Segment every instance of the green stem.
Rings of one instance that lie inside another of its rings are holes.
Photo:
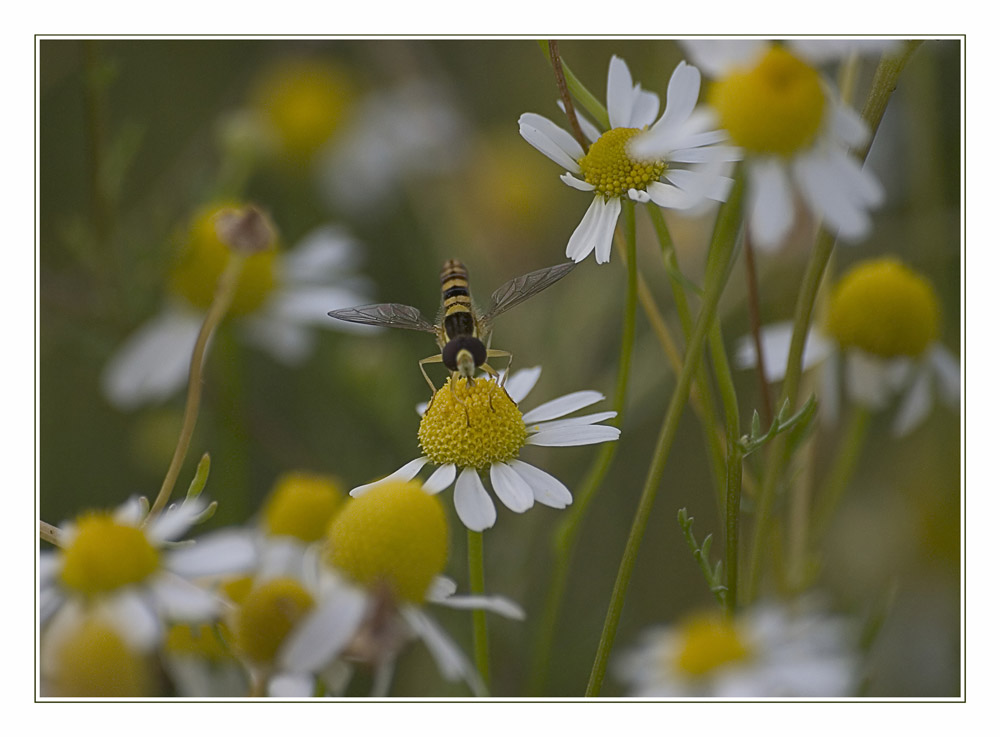
[[[487,622],[485,609],[472,609],[473,628],[474,658],[477,669],[487,690],[490,688],[490,663]],[[485,582],[483,544],[483,533],[467,530],[468,560],[471,594],[481,595],[485,594]]]
[[[833,515],[855,471],[870,425],[871,411],[860,405],[854,405],[849,419],[837,449],[831,468],[823,485],[817,494],[816,509],[810,531],[811,541],[818,541]]]
[[[192,438],[199,410],[202,386],[202,375],[205,355],[212,334],[223,318],[233,297],[245,259],[243,255],[235,254],[230,255],[225,269],[219,279],[214,297],[196,340],[190,363],[187,394],[181,432],[169,467],[159,492],[147,516],[147,521],[159,513],[166,504],[171,495]]]
[[[555,531],[553,539],[554,564],[543,615],[536,641],[529,684],[529,693],[540,694],[544,688],[559,613],[567,585],[571,559],[585,513],[612,464],[618,445],[617,441],[602,445],[583,483],[577,491],[573,504]],[[636,237],[634,204],[625,199],[620,219],[625,243],[624,249],[627,283],[617,381],[612,405],[617,416],[609,423],[621,427],[627,397],[636,327],[636,310],[638,298],[638,275],[636,259]]]
[[[743,178],[738,174],[729,199],[721,208],[709,252],[703,303],[688,346],[684,363],[668,407],[619,568],[585,695],[592,697],[599,694],[614,641],[628,585],[671,447],[673,443],[701,356],[708,331],[714,322],[719,301],[733,266],[733,256],[740,228],[743,193]]]
[[[800,289],[795,308],[793,328],[780,404],[787,399],[796,404],[802,373],[802,357],[811,322],[813,309],[826,267],[834,248],[835,236],[825,229],[818,233]],[[755,597],[758,588],[763,552],[776,491],[789,453],[788,436],[776,438],[767,459],[764,478],[758,495],[750,560],[745,590],[749,601]],[[901,55],[883,56],[877,69],[861,116],[872,132],[873,140],[898,79],[907,61],[922,41],[909,41]],[[870,140],[857,154],[863,163],[872,145]]]
[[[725,527],[726,591],[726,610],[731,615],[735,609],[738,593],[738,570],[740,507],[742,487],[743,451],[740,442],[740,426],[738,398],[727,357],[719,319],[715,318],[709,337],[709,350],[724,410],[727,443]]]
[[[568,89],[593,118],[599,127],[606,130],[610,128],[610,121],[606,109],[592,93],[579,80],[567,65],[563,62],[562,66]],[[543,52],[550,61],[548,42],[540,39],[538,42]]]

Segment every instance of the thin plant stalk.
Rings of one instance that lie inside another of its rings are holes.
[[[816,506],[810,530],[810,540],[817,541],[829,523],[856,469],[870,427],[871,410],[859,404],[855,404],[837,448],[831,467],[825,480],[817,495]]]
[[[554,564],[544,611],[536,640],[528,692],[540,693],[544,686],[559,613],[567,584],[571,560],[575,545],[586,511],[612,464],[619,443],[604,443],[598,453],[566,516],[556,530],[553,538]],[[636,310],[638,298],[638,274],[636,260],[635,212],[633,202],[626,200],[623,204],[620,222],[624,236],[624,256],[627,278],[618,374],[613,402],[616,415],[610,424],[621,427],[629,384],[636,325]]]
[[[489,690],[490,684],[490,660],[487,623],[485,610],[481,609],[472,609],[474,659],[476,667],[485,687]],[[485,582],[483,540],[482,532],[467,530],[467,547],[470,587],[471,593],[482,596],[485,592]]]
[[[588,697],[597,696],[600,692],[630,579],[671,448],[677,432],[683,410],[686,405],[708,333],[714,322],[720,298],[733,266],[733,255],[739,235],[743,193],[743,178],[738,173],[729,199],[721,208],[709,252],[703,303],[688,346],[682,371],[678,377],[664,420],[619,568],[586,691]]]
[[[158,494],[150,509],[147,520],[158,514],[166,504],[172,493],[192,438],[200,406],[204,361],[210,339],[215,330],[222,320],[232,300],[245,259],[244,255],[232,252],[219,280],[213,300],[206,315],[196,340],[190,364],[187,393],[181,431],[167,472]]]

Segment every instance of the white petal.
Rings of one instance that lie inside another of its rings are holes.
[[[765,376],[769,382],[775,382],[783,379],[785,374],[793,329],[793,323],[788,321],[766,325],[761,328],[760,335],[764,361]],[[834,343],[815,329],[810,329],[806,339],[802,360],[803,370],[811,369],[829,356],[835,349]],[[752,336],[747,335],[740,338],[737,344],[736,357],[736,365],[743,370],[757,367],[757,358],[755,344]]]
[[[581,115],[579,110],[575,110],[578,123],[586,139],[592,143],[599,139],[601,135],[601,131],[589,120],[585,117]],[[565,105],[561,99],[555,103],[565,115],[566,110]]]
[[[498,596],[472,595],[461,595],[446,598],[435,603],[457,609],[472,610],[485,610],[505,617],[510,619],[521,620],[525,619],[525,614],[522,608],[514,602],[504,597]]]
[[[755,162],[749,169],[749,223],[752,245],[764,251],[773,251],[781,244],[791,227],[794,219],[794,203],[793,194],[783,164],[775,158]]]
[[[924,367],[917,374],[911,386],[905,395],[892,426],[892,434],[896,437],[901,437],[907,434],[917,427],[927,416],[931,411],[933,403],[931,371]]]
[[[594,185],[588,183],[575,177],[568,172],[560,176],[560,180],[569,186],[579,191],[591,192],[595,189]]]
[[[652,200],[650,196],[645,190],[637,190],[631,187],[626,194],[631,200],[642,203],[646,203]]]
[[[770,42],[763,40],[745,40],[687,39],[679,42],[687,54],[691,57],[695,64],[711,76],[718,77],[737,67],[744,67],[753,63],[767,50]]]
[[[542,404],[523,414],[524,424],[532,424],[561,417],[603,400],[605,396],[599,392],[591,390],[584,390],[567,394]]]
[[[431,602],[440,602],[454,594],[457,590],[457,585],[454,580],[441,575],[435,577],[424,596],[425,600]]]
[[[490,468],[490,478],[495,492],[499,499],[510,509],[516,513],[523,513],[532,507],[534,503],[534,496],[528,483],[509,466],[504,463],[497,462],[492,464]]]
[[[726,201],[733,182],[731,178],[719,175],[726,166],[720,161],[714,161],[708,164],[698,165],[690,169],[672,169],[667,172],[666,178],[669,182],[682,190],[686,196],[687,202],[678,209],[691,209],[703,204],[706,199],[717,201]]]
[[[841,60],[854,53],[865,55],[875,55],[895,52],[903,43],[898,39],[889,39],[867,38],[860,39],[842,38],[827,38],[825,39],[788,39],[787,44],[797,55],[816,64]]]
[[[578,263],[586,258],[593,251],[597,250],[597,263],[604,263],[609,260],[614,228],[622,205],[617,197],[605,202],[603,195],[598,194],[592,202],[581,221],[569,239],[566,250],[566,256]]]
[[[867,124],[853,109],[834,99],[832,103],[833,111],[830,122],[832,135],[848,148],[857,148],[868,142],[871,136],[871,132]]]
[[[492,527],[496,520],[496,509],[478,474],[474,469],[466,468],[461,472],[456,483],[454,495],[454,504],[458,515],[463,524],[469,529],[477,532]]]
[[[619,428],[603,425],[585,425],[537,433],[528,437],[525,443],[533,445],[557,447],[563,447],[592,444],[616,440],[620,437],[620,432]]]
[[[556,478],[543,470],[516,459],[509,462],[512,467],[530,486],[537,502],[550,507],[560,509],[564,508],[572,503],[572,494],[564,484]]]
[[[387,481],[408,481],[412,480],[429,460],[427,457],[420,457],[409,462],[389,475],[370,483],[353,488],[349,493],[352,497],[360,496],[376,486]]]
[[[428,648],[442,675],[449,680],[463,678],[477,696],[486,696],[486,690],[477,672],[462,652],[448,636],[428,616],[411,606],[405,606],[400,610],[407,622]]]
[[[940,399],[948,406],[953,408],[958,406],[961,398],[961,367],[959,362],[944,345],[936,344],[930,348],[928,359],[930,362],[938,381]]]
[[[150,320],[129,337],[108,363],[101,376],[102,391],[111,404],[122,410],[131,410],[145,403],[164,400],[178,391],[187,380],[192,352],[203,318],[200,314],[171,308]]]
[[[333,286],[293,284],[283,288],[276,292],[267,305],[268,316],[281,322],[302,325],[312,325],[326,329],[354,331],[358,333],[358,325],[341,320],[331,319],[327,313],[331,310],[351,307],[370,301],[368,295],[356,290]]]
[[[315,337],[311,329],[294,321],[283,319],[276,315],[265,311],[259,311],[241,320],[240,326],[242,337],[245,342],[264,352],[277,362],[286,366],[295,367],[299,366],[311,356],[315,345]],[[330,319],[329,323],[336,323],[340,321]],[[358,328],[371,329],[364,326]]]
[[[276,658],[279,665],[284,669],[295,673],[315,672],[336,656],[345,647],[356,632],[364,617],[367,607],[367,599],[363,592],[351,586],[340,586],[332,593],[325,596],[314,610],[310,612],[282,645]]]
[[[845,154],[830,154],[816,151],[799,156],[793,163],[792,170],[804,198],[812,211],[822,219],[827,228],[847,240],[860,240],[870,231],[870,220],[863,202],[858,201],[863,190],[855,189],[858,182],[862,180],[860,164],[854,161],[853,170]]]
[[[340,225],[323,225],[308,232],[293,248],[282,256],[282,279],[287,282],[310,283],[328,283],[355,267],[359,260],[360,246]]]
[[[633,83],[631,75],[626,63],[619,57],[613,55],[609,64],[606,97],[610,128],[621,128],[630,127],[631,121],[633,90]]]
[[[582,148],[572,135],[544,117],[533,113],[526,113],[519,116],[519,132],[526,141],[542,153],[570,172],[577,173],[581,171],[578,161],[585,155]]]
[[[197,540],[193,544],[171,551],[166,563],[167,567],[175,573],[189,579],[215,575],[244,572],[255,565],[257,558],[255,547],[249,536],[242,531],[224,530],[206,536]]]
[[[160,542],[176,540],[188,530],[208,506],[206,501],[201,496],[193,498],[186,498],[178,504],[171,504],[157,517],[150,522],[146,529],[147,536],[153,541]]]
[[[504,384],[504,387],[508,394],[514,402],[519,404],[530,392],[536,384],[541,372],[541,366],[537,366],[531,368],[521,369],[511,374]]]
[[[682,210],[690,208],[691,204],[690,196],[678,187],[658,181],[648,184],[646,190],[652,201],[660,207],[665,208]]]
[[[666,104],[664,113],[657,125],[672,128],[678,127],[686,121],[694,111],[699,96],[701,75],[697,68],[681,61],[674,70],[669,81],[666,96]]]
[[[312,674],[296,673],[280,673],[270,679],[268,686],[268,696],[276,698],[307,698],[313,695],[315,690],[315,678]]]
[[[38,583],[40,591],[45,590],[52,583],[62,567],[62,555],[53,551],[42,551],[38,557]]]
[[[431,475],[423,485],[423,489],[429,493],[434,494],[443,490],[452,484],[456,476],[456,468],[454,464],[446,464],[437,468]]]
[[[256,581],[265,581],[281,577],[296,577],[302,574],[307,564],[306,553],[306,547],[300,539],[288,536],[268,536],[261,547],[258,566],[255,577]]]
[[[99,607],[101,615],[107,618],[117,632],[134,648],[145,651],[151,649],[161,641],[163,633],[163,625],[160,618],[143,596],[134,590],[128,590],[118,594],[110,601]]]
[[[872,409],[881,409],[887,403],[892,386],[891,363],[858,350],[849,350],[847,356],[845,378],[848,394],[851,400]]]
[[[134,527],[138,527],[142,521],[148,509],[147,505],[137,496],[132,496],[115,510],[113,517],[116,522]]]
[[[542,423],[537,423],[527,426],[529,432],[534,433],[556,430],[582,425],[589,425],[596,424],[605,420],[613,418],[618,414],[614,410],[580,416],[550,421]]]
[[[190,622],[209,620],[221,610],[223,603],[219,596],[175,575],[167,573],[158,576],[151,586],[160,609],[168,619]]]

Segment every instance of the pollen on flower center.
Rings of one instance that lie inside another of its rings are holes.
[[[675,664],[677,668],[694,676],[702,676],[725,664],[741,660],[749,655],[749,650],[731,621],[723,619],[713,614],[690,618],[681,628],[681,647],[676,656]]]
[[[826,101],[820,76],[814,68],[779,46],[772,46],[752,69],[740,69],[715,82],[709,90],[709,102],[716,109],[723,127],[727,129],[736,144],[753,153],[791,155],[812,143],[822,123]]]
[[[291,471],[279,478],[264,508],[263,517],[268,534],[295,537],[305,542],[312,542],[322,538],[334,513],[344,497],[341,489],[336,481],[330,477]]]
[[[460,378],[453,385],[451,379],[436,392],[420,423],[418,438],[423,452],[437,465],[451,464],[483,470],[496,462],[506,462],[516,458],[528,434],[519,409],[502,388],[492,379],[478,378],[471,384]]]
[[[331,524],[324,553],[324,561],[365,586],[385,586],[396,596],[406,601],[422,602],[433,578],[442,572],[447,561],[448,545],[448,527],[443,507],[438,497],[426,493],[417,482],[388,481],[374,487],[361,496],[347,500]]]
[[[621,197],[626,195],[629,189],[644,190],[649,184],[658,180],[665,167],[664,161],[638,161],[628,154],[627,143],[642,130],[635,128],[615,128],[606,132],[590,146],[589,151],[579,161],[585,181],[595,187],[597,191],[608,197]]]
[[[109,513],[90,513],[77,520],[77,533],[64,552],[61,579],[66,586],[84,594],[91,595],[109,592],[124,586],[142,582],[159,568],[159,553],[141,529],[117,522]]]
[[[290,578],[275,578],[256,587],[247,594],[233,620],[233,633],[237,649],[253,661],[260,663],[270,663],[290,631],[314,606],[313,598],[298,581]]]
[[[207,309],[213,300],[219,279],[231,255],[231,249],[220,239],[216,229],[218,215],[236,206],[231,203],[206,207],[196,215],[184,237],[178,259],[174,265],[170,277],[170,283],[172,290],[183,297],[193,306],[200,309]],[[277,253],[274,243],[270,248],[251,254],[244,262],[229,310],[230,314],[243,315],[253,312],[268,298],[276,282],[275,270]]]
[[[940,318],[940,305],[930,282],[892,257],[864,262],[856,266],[843,277],[833,292],[827,319],[827,328],[843,347],[855,347],[882,358],[921,355],[938,334]]]

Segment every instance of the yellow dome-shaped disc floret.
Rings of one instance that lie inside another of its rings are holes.
[[[742,640],[739,632],[731,621],[713,614],[691,617],[682,625],[680,639],[682,643],[674,664],[677,668],[693,676],[702,676],[725,664],[742,660],[748,656],[750,652],[748,647]]]
[[[437,465],[449,464],[485,470],[494,462],[506,462],[516,458],[528,434],[520,411],[504,390],[493,379],[477,378],[471,385],[465,380],[449,381],[436,392],[420,423],[418,438],[423,452]]]
[[[818,133],[823,119],[826,100],[822,82],[817,70],[776,44],[766,52],[754,68],[735,71],[713,83],[709,92],[709,102],[717,111],[721,124],[729,133],[735,143],[750,152],[760,154],[792,155],[812,143]]]
[[[360,497],[349,499],[331,523],[324,555],[326,562],[359,583],[369,586],[386,586],[396,596],[406,601],[421,603],[433,579],[442,572],[447,561],[448,547],[448,529],[445,513],[439,498],[424,491],[418,482],[387,481],[372,488]]]
[[[251,590],[243,600],[233,620],[233,633],[236,649],[251,660],[263,664],[271,662],[290,631],[314,606],[313,598],[298,581],[290,578],[275,578],[267,581]]]
[[[336,510],[344,498],[343,489],[334,477],[298,472],[289,472],[279,478],[264,506],[263,519],[267,532],[272,535],[293,536],[305,542],[313,542],[322,538]]]
[[[596,191],[608,197],[621,197],[626,195],[629,189],[644,190],[649,184],[658,180],[665,167],[664,161],[639,161],[630,156],[627,150],[627,143],[642,130],[636,128],[615,128],[604,133],[590,147],[587,154],[578,161],[585,181],[595,187]]]
[[[194,218],[184,238],[179,257],[173,268],[170,278],[171,288],[195,307],[206,310],[212,302],[219,279],[232,253],[231,249],[221,240],[217,231],[217,217],[222,213],[237,207],[229,202],[204,208]],[[229,310],[230,314],[245,315],[257,309],[269,296],[276,282],[275,269],[277,252],[275,243],[271,247],[246,257]]]
[[[838,282],[831,298],[827,319],[827,328],[843,347],[854,347],[883,358],[921,355],[938,335],[940,318],[940,306],[936,295],[929,281],[892,257],[859,263]]]
[[[356,96],[349,75],[338,66],[314,59],[293,59],[277,64],[261,77],[252,95],[253,105],[265,118],[278,136],[286,153],[294,160],[304,160],[317,151],[342,124]]]
[[[146,656],[132,649],[113,628],[98,618],[90,616],[85,619],[57,645],[51,659],[55,665],[51,674],[51,686],[56,695],[63,697],[137,697],[154,695],[155,681],[152,665]]]
[[[77,520],[77,532],[64,552],[61,579],[66,586],[86,595],[102,594],[143,581],[159,569],[159,552],[150,542],[141,529],[115,521],[111,514],[104,512],[87,513]]]

